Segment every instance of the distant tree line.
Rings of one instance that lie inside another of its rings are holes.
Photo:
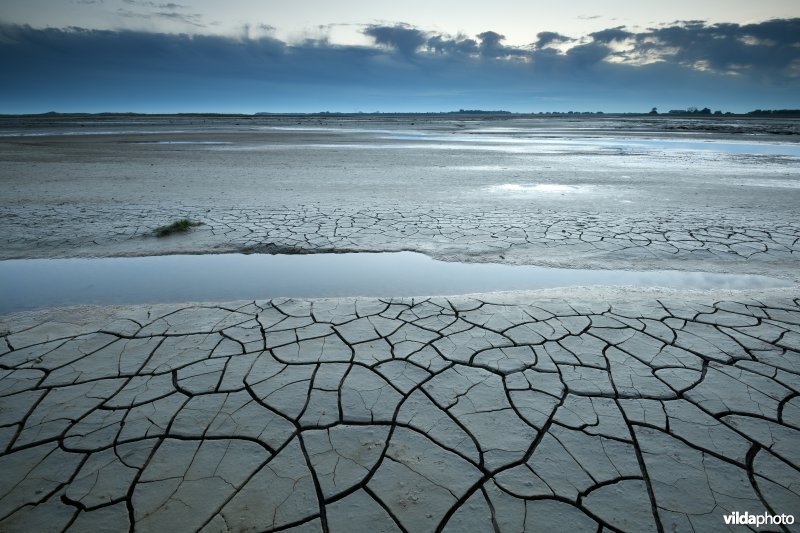
[[[696,107],[690,107],[686,109],[669,110],[666,114],[671,115],[728,115],[735,115],[731,112],[724,112],[720,110],[713,111],[707,107],[700,109]],[[756,116],[800,116],[800,109],[788,109],[766,110],[757,109],[743,114],[745,115]],[[656,107],[653,107],[648,114],[655,115],[659,114]]]
[[[756,110],[746,113],[747,115],[764,116],[800,116],[800,109],[789,109],[767,110],[756,109]]]
[[[724,112],[724,113],[720,110],[712,111],[710,108],[706,107],[699,109],[696,107],[690,107],[686,109],[675,110],[671,110],[666,114],[675,115],[724,115],[731,115],[734,113],[728,112]],[[656,108],[653,108],[649,114],[658,114]]]
[[[491,110],[469,109],[461,109],[457,111],[451,111],[447,114],[493,114],[491,115],[498,114],[511,114],[511,111],[499,110]]]

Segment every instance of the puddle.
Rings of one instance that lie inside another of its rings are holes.
[[[604,285],[698,289],[748,289],[792,286],[788,281],[763,276],[664,271],[635,272],[631,271],[566,269],[496,264],[453,263],[434,260],[425,255],[411,252],[291,255],[241,254],[156,256],[150,257],[79,259],[40,259],[0,261],[0,313],[57,306],[84,304],[126,304],[267,299],[274,297],[311,297],[451,295],[484,292],[594,285]]]

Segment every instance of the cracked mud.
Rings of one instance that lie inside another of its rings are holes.
[[[415,119],[329,119],[277,117],[244,121],[133,121],[129,124],[26,124],[27,131],[11,123],[0,123],[0,176],[6,188],[0,206],[0,255],[2,259],[238,252],[301,253],[356,251],[418,251],[440,259],[582,268],[674,269],[778,275],[798,280],[796,264],[800,249],[800,169],[797,156],[757,153],[764,147],[798,153],[796,121],[769,123],[732,119],[711,134],[701,121],[522,119],[484,120]],[[184,217],[205,223],[187,234],[161,239],[153,237],[154,229]],[[740,153],[713,150],[714,146],[739,146]],[[668,148],[693,143],[704,150]]]
[[[217,531],[351,531],[354,524],[370,524],[373,531],[536,531],[540,530],[711,531],[723,529],[722,515],[735,510],[754,513],[795,511],[800,507],[798,355],[800,351],[800,300],[692,302],[656,300],[611,304],[459,297],[419,299],[276,300],[224,306],[161,306],[89,311],[81,319],[57,310],[4,321],[0,364],[0,464],[4,473],[0,498],[0,530],[93,530],[99,527]]]
[[[733,216],[704,218],[702,213],[681,212],[661,217],[635,217],[587,212],[563,214],[542,209],[533,215],[522,211],[472,213],[468,219],[461,210],[446,207],[405,211],[369,209],[327,208],[312,205],[299,208],[278,207],[263,209],[228,208],[222,211],[204,207],[178,207],[169,211],[174,218],[195,217],[204,220],[204,226],[192,230],[192,237],[179,236],[168,242],[153,242],[152,231],[165,219],[164,210],[153,206],[118,206],[113,213],[114,224],[109,227],[105,213],[67,206],[56,206],[40,210],[27,209],[25,217],[8,212],[1,218],[6,229],[2,239],[7,256],[22,248],[26,257],[50,256],[55,250],[66,256],[79,255],[95,247],[121,253],[142,253],[136,248],[144,246],[158,252],[187,251],[238,251],[284,253],[307,253],[336,251],[417,250],[439,257],[499,258],[513,262],[574,265],[575,256],[583,257],[583,263],[592,264],[591,259],[618,264],[634,260],[699,262],[720,261],[729,265],[750,260],[754,268],[760,263],[795,261],[800,254],[800,222],[789,219],[777,225],[767,217],[761,222]],[[33,218],[39,223],[32,231],[25,231]]]
[[[423,531],[532,532],[540,531],[663,532],[742,530],[723,521],[730,512],[800,515],[800,293],[794,288],[737,291],[660,291],[593,288],[429,298],[272,299],[227,303],[66,308],[0,316],[0,531]],[[796,152],[797,121],[585,120],[316,119],[285,117],[238,122],[152,119],[128,123],[0,123],[0,259],[148,255],[241,251],[291,253],[414,250],[440,259],[582,268],[701,271],[760,274],[800,283],[800,174],[797,156],[776,154],[782,143]],[[662,141],[738,143],[735,152],[652,148]],[[152,230],[182,217],[205,223],[184,235],[157,240]],[[747,153],[741,139],[770,144],[767,152]]]

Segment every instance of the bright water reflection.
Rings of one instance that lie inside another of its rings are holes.
[[[263,299],[282,296],[295,297],[395,296],[446,295],[573,286],[604,285],[701,289],[746,289],[790,286],[790,282],[762,276],[669,271],[641,271],[565,269],[530,266],[442,262],[416,252],[294,255],[236,254],[212,255],[184,255],[120,258],[16,260],[0,261],[0,313],[29,309],[82,304],[124,304],[252,299]]]

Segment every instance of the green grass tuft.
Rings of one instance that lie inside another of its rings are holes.
[[[203,225],[203,222],[186,219],[180,219],[168,225],[162,226],[155,229],[154,232],[157,237],[164,237],[176,233],[187,232],[192,227]]]

